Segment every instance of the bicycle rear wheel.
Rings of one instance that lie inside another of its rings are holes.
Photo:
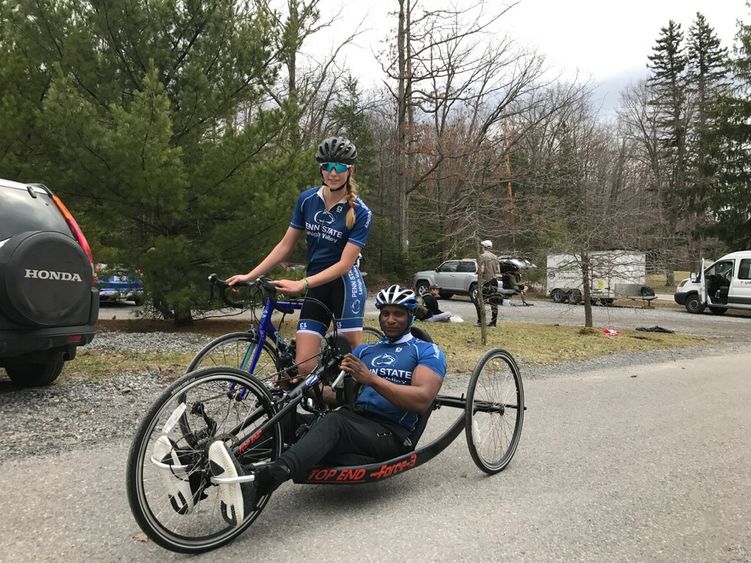
[[[524,395],[521,377],[515,361],[509,353],[501,349],[492,349],[476,365],[468,386],[465,413],[466,421],[465,430],[469,452],[476,465],[483,471],[489,474],[494,474],[503,470],[511,460],[517,448],[521,436],[524,414]]]
[[[211,472],[207,454],[209,445],[219,438],[234,446],[251,435],[275,413],[271,397],[260,381],[238,369],[222,367],[190,372],[164,391],[141,421],[130,449],[126,472],[127,493],[131,510],[140,528],[158,545],[176,552],[197,553],[214,549],[231,541],[251,525],[268,502],[268,495],[259,499],[257,507],[237,526],[229,524],[221,517],[219,487],[211,482]],[[280,425],[275,424],[252,444],[239,458],[242,465],[275,459],[281,452],[282,442]],[[228,389],[231,385],[247,387],[248,393],[244,400],[229,398]],[[189,419],[190,437],[184,434],[185,425],[177,423],[184,418]]]
[[[188,366],[187,373],[202,368],[225,366],[236,367],[247,372],[254,353],[259,344],[258,334],[254,331],[226,334],[214,340],[204,347],[194,358]],[[256,366],[252,373],[258,380],[265,380],[277,373],[281,369],[277,351],[269,341],[264,341]]]

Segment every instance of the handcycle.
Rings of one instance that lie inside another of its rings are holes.
[[[273,376],[263,380],[239,368],[226,366],[199,369],[188,373],[168,387],[156,400],[140,423],[128,456],[126,483],[130,508],[139,526],[158,545],[175,552],[198,553],[217,548],[235,539],[257,519],[272,495],[260,496],[253,511],[235,525],[228,524],[220,513],[219,484],[253,481],[253,473],[232,479],[213,476],[208,459],[208,447],[216,440],[223,439],[243,467],[252,468],[276,459],[290,443],[283,421],[301,408],[314,418],[325,416],[330,408],[323,399],[321,384],[336,387],[345,375],[338,370],[339,363],[348,350],[347,342],[335,331],[323,341],[317,369],[289,390],[277,385]],[[305,477],[294,481],[303,484],[359,484],[383,480],[424,464],[440,453],[464,430],[469,451],[474,463],[486,474],[495,474],[505,469],[515,454],[521,435],[525,406],[521,376],[513,356],[500,348],[487,352],[474,367],[465,396],[438,395],[433,404],[421,417],[411,439],[417,445],[432,411],[444,407],[458,408],[463,412],[439,437],[390,460],[369,459],[362,456],[342,456],[310,470]],[[275,302],[273,287],[261,286],[264,298]],[[428,334],[417,328],[419,337],[430,341]],[[298,436],[309,426],[309,421],[300,425]]]

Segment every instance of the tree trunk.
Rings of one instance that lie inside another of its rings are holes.
[[[591,266],[589,253],[585,251],[581,254],[582,264],[582,279],[583,283],[582,290],[582,295],[584,303],[585,317],[585,328],[592,328],[593,324],[592,315],[591,290],[590,281],[591,277],[590,274]]]
[[[399,0],[399,17],[397,37],[398,63],[397,120],[397,180],[396,184],[397,194],[397,221],[399,241],[399,246],[403,255],[408,251],[408,244],[407,179],[408,119],[408,112],[410,88],[409,65],[409,35],[411,0]]]

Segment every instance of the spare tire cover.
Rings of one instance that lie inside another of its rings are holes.
[[[85,324],[91,304],[92,270],[89,260],[78,243],[71,237],[55,232],[36,232],[22,233],[11,238],[0,249],[0,309],[13,320],[24,325],[47,326]]]

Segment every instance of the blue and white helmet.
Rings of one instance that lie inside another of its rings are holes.
[[[389,287],[378,292],[375,301],[375,308],[380,309],[385,305],[396,305],[406,308],[410,313],[414,313],[415,308],[417,304],[415,293],[410,289],[400,287],[397,283]]]

